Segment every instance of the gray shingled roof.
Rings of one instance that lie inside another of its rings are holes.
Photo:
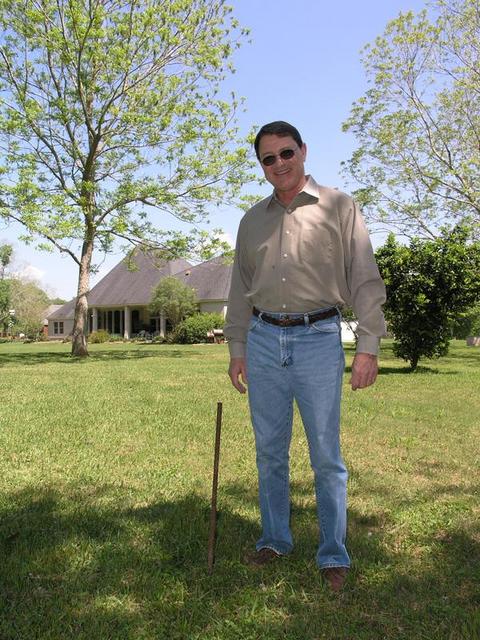
[[[179,273],[174,274],[174,276],[195,290],[198,301],[221,300],[227,300],[229,292],[232,274],[232,261],[228,261],[223,257],[217,257],[195,266],[190,267]]]
[[[129,269],[129,261],[126,257],[119,263],[99,282],[92,288],[88,296],[89,306],[103,306],[144,305],[149,305],[152,295],[152,290],[162,278],[173,275],[190,267],[189,263],[183,259],[167,261],[162,261],[150,254],[139,252],[130,260],[137,266],[135,270]],[[76,299],[75,297],[49,316],[49,320],[68,319],[73,319]]]
[[[129,270],[127,257],[118,264],[98,283],[91,290],[88,296],[88,301],[91,306],[149,305],[152,295],[152,290],[162,278],[173,275],[188,268],[189,264],[186,260],[180,259],[169,261],[162,261],[149,254],[138,252],[132,260],[136,265],[136,270]]]
[[[232,271],[232,263],[221,257],[215,258],[195,266],[190,266],[188,262],[182,259],[159,263],[158,259],[143,253],[138,253],[134,259],[138,269],[134,271],[128,269],[128,262],[126,258],[118,264],[98,283],[93,287],[88,296],[89,306],[100,306],[149,305],[151,298],[152,290],[162,278],[173,275],[189,286],[193,288],[199,301],[228,300]],[[59,320],[74,319],[75,297],[49,316],[50,320]]]
[[[76,298],[74,298],[49,315],[46,320],[66,320],[74,318],[74,314],[75,304]]]
[[[64,305],[59,305],[53,304],[48,307],[48,308],[44,310],[42,314],[44,319],[43,320],[43,324],[49,323],[48,322],[48,318],[55,312],[60,309]]]

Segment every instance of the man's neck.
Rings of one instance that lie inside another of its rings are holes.
[[[308,180],[308,176],[305,176],[303,180],[295,189],[288,191],[275,191],[275,196],[284,206],[288,207],[298,194],[302,191],[306,184]]]

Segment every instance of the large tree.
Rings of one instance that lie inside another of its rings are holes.
[[[480,6],[478,0],[434,0],[429,9],[415,15],[411,12],[401,14],[387,25],[385,33],[363,51],[363,62],[371,88],[353,104],[350,117],[344,124],[344,130],[353,132],[359,146],[344,165],[345,171],[361,187],[355,192],[370,222],[381,228],[388,228],[407,236],[439,237],[442,227],[452,227],[460,221],[469,223],[474,234],[480,233]]]
[[[385,245],[376,251],[376,260],[387,289],[387,299],[384,310],[389,330],[394,334],[394,353],[409,362],[413,371],[421,358],[439,357],[447,353],[455,322],[461,315],[480,300],[480,242],[468,242],[469,232],[463,228],[456,228],[434,240],[415,239],[407,246],[400,244],[391,233]]]
[[[74,355],[87,355],[85,334],[90,273],[95,249],[108,251],[118,239],[132,244],[163,248],[165,257],[191,248],[195,236],[157,230],[162,227],[149,213],[166,213],[195,226],[213,204],[238,201],[242,182],[250,178],[246,144],[240,143],[234,117],[238,105],[234,95],[222,99],[219,86],[231,67],[231,54],[244,34],[222,0],[60,0],[0,0],[0,144],[5,158],[0,170],[0,215],[24,225],[26,242],[40,237],[40,246],[54,248],[70,256],[78,264],[79,274],[72,349]]]

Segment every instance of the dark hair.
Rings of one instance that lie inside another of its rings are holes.
[[[259,158],[259,146],[261,138],[266,135],[275,135],[281,137],[291,136],[300,148],[304,145],[299,131],[292,125],[284,121],[274,121],[261,127],[256,136],[254,143],[254,149],[258,160]]]

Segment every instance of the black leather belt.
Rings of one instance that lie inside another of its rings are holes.
[[[253,314],[268,323],[278,326],[285,327],[301,325],[305,324],[305,318],[304,316],[292,318],[287,317],[279,318],[260,311],[254,307],[253,310]],[[331,317],[338,315],[338,310],[333,307],[332,308],[322,312],[307,314],[306,315],[309,324]]]

